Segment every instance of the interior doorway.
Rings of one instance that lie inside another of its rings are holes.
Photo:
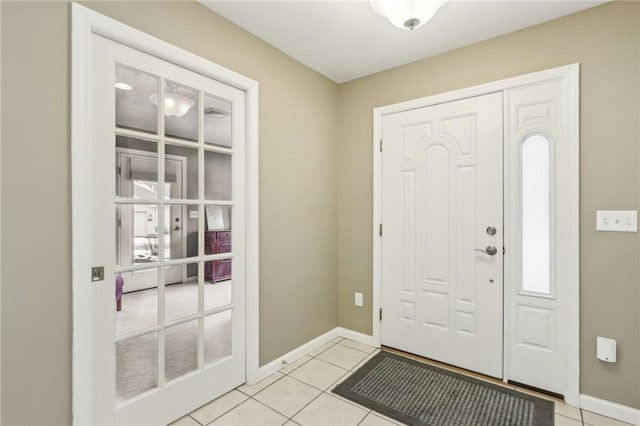
[[[159,257],[159,238],[163,238],[164,256],[166,260],[182,258],[184,252],[188,256],[197,255],[197,249],[187,253],[184,205],[165,205],[164,210],[164,227],[158,226],[159,214],[157,205],[141,204],[117,205],[116,218],[118,230],[117,237],[117,257],[119,266],[157,262]],[[157,172],[158,153],[145,149],[154,149],[152,144],[125,137],[116,137],[117,168],[116,185],[120,196],[141,199],[157,199],[159,195]],[[166,154],[164,189],[165,199],[181,199],[186,189],[185,177],[187,162],[187,157]],[[134,271],[121,274],[127,285],[123,290],[127,293],[157,286],[153,276],[145,271]],[[186,281],[188,277],[186,267],[178,265],[165,267],[165,278],[167,285]],[[164,229],[164,235],[157,234],[160,228]],[[122,147],[134,145],[136,149]]]

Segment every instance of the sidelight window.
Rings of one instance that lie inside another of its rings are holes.
[[[551,201],[550,175],[551,171],[551,143],[546,137],[536,134],[527,137],[522,144],[521,151],[521,221],[522,243],[522,291],[547,295],[551,295],[551,221],[550,217]]]

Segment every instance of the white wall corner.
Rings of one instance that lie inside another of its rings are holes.
[[[612,402],[587,395],[581,394],[580,397],[580,408],[584,410],[588,411],[635,425],[640,425],[640,410]]]
[[[342,327],[338,327],[334,330],[337,332],[337,336],[352,340],[366,345],[373,346],[380,346],[378,345],[374,344],[374,340],[373,336],[368,335],[348,329]]]
[[[295,362],[309,353],[321,347],[337,337],[341,337],[338,333],[338,328],[335,328],[313,339],[291,351],[281,356],[259,368],[258,381],[259,381]],[[253,382],[248,382],[249,385],[256,384]],[[286,364],[282,364],[284,360]]]
[[[257,380],[252,382],[248,380],[247,384],[252,385],[287,366],[285,365],[291,365],[311,352],[330,342],[335,338],[340,337],[352,340],[367,345],[374,346],[372,336],[361,333],[340,327],[337,327],[311,340],[306,343],[259,368]],[[284,360],[286,364],[282,364]]]

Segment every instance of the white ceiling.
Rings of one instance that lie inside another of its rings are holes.
[[[399,30],[373,11],[368,0],[288,0],[199,0],[202,4],[311,68],[339,83],[354,79],[544,22],[604,3],[596,0],[565,0],[559,1],[537,0],[508,0],[496,1],[474,0],[452,0],[441,8],[430,22],[413,31]]]

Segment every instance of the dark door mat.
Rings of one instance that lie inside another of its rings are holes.
[[[331,391],[336,394],[404,423],[417,426],[554,426],[554,403],[543,399],[426,364],[387,352],[381,351],[344,381]]]

